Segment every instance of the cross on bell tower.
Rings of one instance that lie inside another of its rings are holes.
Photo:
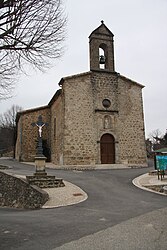
[[[104,23],[104,21],[101,21],[101,25],[91,33],[89,37],[90,49],[90,70],[93,71],[102,70],[106,71],[113,72],[115,71],[114,64],[114,42],[113,38],[114,36],[112,32],[108,29]]]

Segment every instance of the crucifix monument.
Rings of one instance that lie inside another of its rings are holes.
[[[46,157],[43,155],[42,138],[42,130],[44,126],[48,126],[48,123],[44,123],[42,120],[42,116],[40,114],[37,121],[37,122],[32,123],[31,125],[34,127],[38,127],[38,135],[37,152],[35,158],[36,173],[34,174],[40,175],[38,174],[46,175],[45,168]]]
[[[42,139],[42,131],[44,126],[49,126],[47,125],[49,124],[42,121],[42,117],[40,114],[37,121],[31,124],[34,128],[36,126],[38,129],[38,137],[37,150],[35,158],[35,165],[36,171],[33,176],[26,176],[27,179],[30,184],[36,185],[39,187],[44,188],[48,188],[61,187],[65,186],[63,180],[61,179],[55,178],[55,176],[49,175],[47,175],[45,168],[46,162],[46,158],[43,154]]]

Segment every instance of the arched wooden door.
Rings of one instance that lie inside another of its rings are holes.
[[[115,141],[114,137],[110,134],[105,134],[101,137],[100,144],[101,160],[101,164],[114,164],[115,162]]]

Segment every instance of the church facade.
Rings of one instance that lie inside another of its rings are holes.
[[[46,106],[20,112],[17,116],[17,131],[16,154],[16,159],[23,161],[33,161],[36,153],[36,144],[38,136],[38,130],[30,125],[37,120],[40,114],[44,122],[50,125],[43,127],[43,143],[44,153],[50,161],[57,165],[84,165],[107,164],[125,164],[129,166],[146,166],[146,154],[143,111],[142,90],[144,86],[116,72],[114,65],[114,47],[113,34],[102,21],[100,26],[92,32],[89,37],[90,51],[90,71],[84,73],[62,78],[59,83],[60,88]]]

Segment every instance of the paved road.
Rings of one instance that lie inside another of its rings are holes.
[[[125,169],[123,170],[114,170],[78,171],[48,170],[48,172],[56,174],[57,177],[61,177],[79,186],[87,193],[89,197],[86,201],[76,205],[61,208],[36,210],[22,210],[7,208],[0,208],[0,249],[5,250],[15,249],[20,250],[49,250],[53,249],[70,250],[86,249],[109,250],[127,250],[147,250],[152,249],[167,250],[167,245],[166,240],[167,224],[165,220],[167,221],[167,197],[137,189],[132,183],[132,179],[143,173],[148,172],[148,169]],[[20,164],[16,162],[7,161],[4,163],[13,165],[13,170],[9,170],[19,174],[28,174],[33,172],[33,167]]]

